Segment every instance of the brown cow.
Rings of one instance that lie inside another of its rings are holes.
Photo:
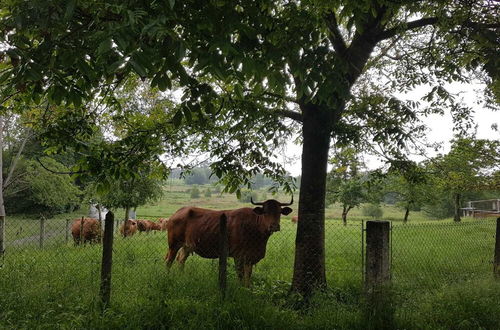
[[[144,232],[148,233],[153,230],[161,230],[160,224],[154,222],[149,220],[136,220],[137,224],[137,228],[139,231],[140,232]]]
[[[291,222],[296,224],[296,222],[297,224],[299,220],[298,216],[294,216],[291,218]]]
[[[137,231],[137,222],[134,220],[130,219],[126,221],[125,220],[125,224],[122,223],[120,227],[120,232],[123,237],[126,237],[134,235]]]
[[[162,231],[166,231],[167,229],[167,225],[168,219],[166,218],[161,218],[159,219],[160,229]]]
[[[167,222],[169,250],[165,258],[169,268],[181,248],[177,261],[183,266],[190,253],[194,252],[205,258],[219,258],[219,228],[220,218],[224,213],[227,217],[228,247],[229,256],[234,258],[238,276],[245,286],[249,285],[253,265],[259,262],[265,256],[267,241],[272,233],[280,230],[280,220],[281,214],[288,215],[293,209],[284,206],[290,205],[294,202],[292,196],[292,202],[285,204],[271,199],[261,203],[255,203],[251,200],[252,204],[263,206],[252,208],[243,208],[232,210],[219,211],[194,207],[185,207],[178,210]]]
[[[93,218],[82,218],[73,220],[71,230],[75,245],[82,243],[100,243],[102,235],[101,232],[101,224],[97,219]]]

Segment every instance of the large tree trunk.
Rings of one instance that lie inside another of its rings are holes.
[[[297,227],[295,258],[292,289],[308,297],[314,289],[326,285],[324,238],[324,213],[326,188],[327,166],[330,137],[327,112],[312,106],[303,108],[303,141],[301,186],[299,200],[299,209],[298,216],[300,220]]]
[[[460,199],[461,195],[458,193],[456,193],[454,197],[454,220],[455,222],[459,222],[461,221],[460,210]]]

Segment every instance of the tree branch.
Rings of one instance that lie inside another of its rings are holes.
[[[31,136],[31,130],[28,130],[28,131],[25,137],[22,142],[20,147],[13,161],[10,166],[8,175],[3,184],[3,188],[7,187],[9,185],[10,181],[12,178],[13,173],[16,167],[21,155],[27,141]]]
[[[417,29],[425,26],[432,25],[438,22],[438,17],[427,17],[429,18],[424,18],[413,21],[408,22],[387,30],[382,31],[381,33],[377,34],[376,38],[377,42],[385,39],[388,39],[396,35],[402,31],[407,31]]]
[[[335,14],[335,13],[331,12],[325,16],[325,20],[329,31],[329,38],[336,52],[342,56],[343,56],[347,48],[347,47],[339,29]]]
[[[55,171],[50,169],[45,166],[37,156],[36,158],[37,162],[46,170],[54,174],[65,174],[69,175],[78,174],[86,173],[89,171],[67,171],[69,172]]]
[[[280,109],[275,112],[278,114],[296,121],[302,123],[303,121],[303,117],[301,113],[290,110],[282,109]]]

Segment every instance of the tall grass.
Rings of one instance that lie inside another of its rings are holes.
[[[217,261],[190,256],[183,271],[175,265],[167,272],[163,260],[167,247],[165,232],[138,234],[124,239],[116,233],[113,260],[111,307],[103,314],[97,306],[102,248],[98,245],[76,246],[62,236],[52,238],[42,250],[35,244],[10,247],[0,267],[0,329],[68,329],[81,328],[104,329],[159,329],[163,328],[184,329],[264,329],[363,329],[374,327],[366,319],[362,282],[362,216],[354,211],[346,227],[335,216],[337,209],[332,208],[327,211],[325,247],[328,288],[318,293],[305,305],[300,297],[289,292],[293,269],[296,226],[286,217],[282,218],[281,231],[272,235],[267,246],[266,256],[254,269],[252,288],[244,289],[238,283],[231,259],[229,263],[228,293],[225,300],[221,299],[217,286]],[[395,223],[392,233],[393,293],[390,300],[394,314],[388,328],[413,329],[498,329],[500,324],[500,283],[491,278],[491,263],[493,248],[494,222],[490,220],[476,221],[468,220],[456,225],[450,220],[436,222],[418,215],[409,225]],[[175,186],[160,203],[137,209],[138,216],[168,217],[180,207],[188,204],[220,209],[227,209],[245,206],[230,195],[215,196],[191,201],[183,186]],[[65,216],[52,220],[50,229],[65,225]],[[384,214],[398,218],[399,210],[385,207]],[[31,223],[19,218],[19,223],[26,228]],[[16,224],[16,218],[10,218],[11,226]],[[276,196],[281,200],[287,200],[287,196]]]

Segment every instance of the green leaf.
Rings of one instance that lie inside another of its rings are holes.
[[[147,76],[147,73],[144,67],[142,66],[136,61],[132,58],[131,57],[129,61],[133,68],[139,76],[143,77]]]
[[[173,8],[175,4],[175,0],[169,0],[170,9],[174,9]]]
[[[185,45],[181,42],[178,47],[176,51],[176,57],[178,61],[180,61],[185,57],[186,51]]]
[[[111,50],[112,46],[112,42],[111,38],[108,38],[100,43],[98,47],[97,52],[98,54],[102,54],[106,53]]]
[[[174,116],[172,120],[175,127],[179,127],[182,121],[183,115],[181,110],[179,109]]]
[[[69,20],[73,15],[76,4],[76,0],[70,0],[67,2],[66,9],[64,16],[64,20]]]

